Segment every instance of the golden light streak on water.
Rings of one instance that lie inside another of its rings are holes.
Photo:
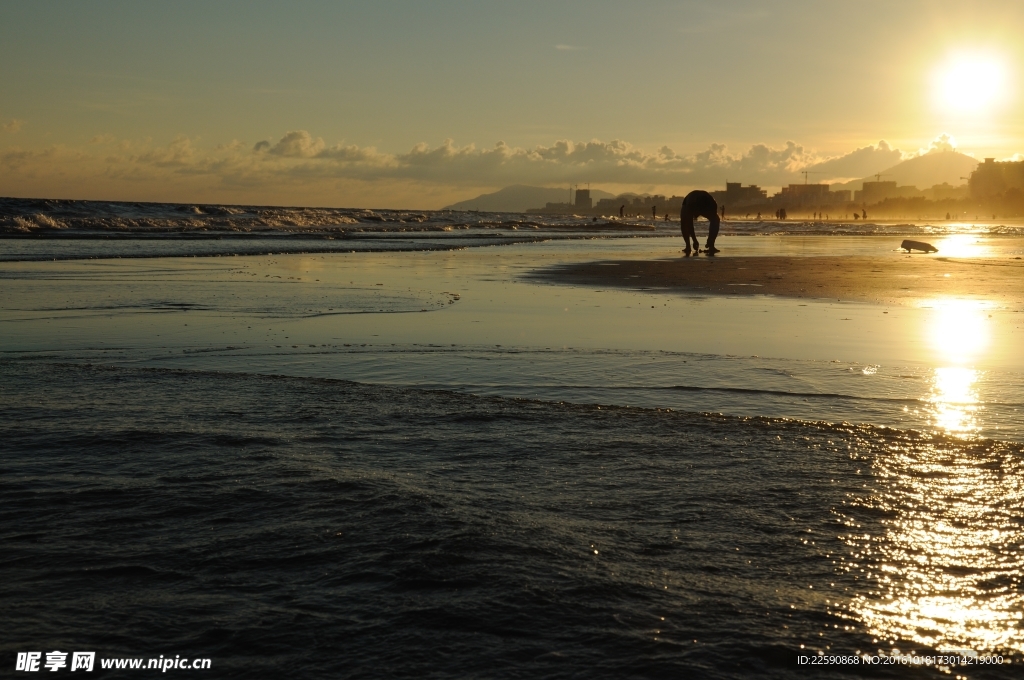
[[[844,537],[853,554],[847,565],[865,584],[850,603],[850,612],[880,644],[908,642],[933,648],[1024,654],[1024,524],[1019,520],[1024,503],[1024,459],[1020,447],[977,437],[984,411],[977,384],[983,373],[970,365],[983,359],[989,344],[988,304],[983,301],[945,299],[928,302],[932,312],[926,326],[929,343],[942,363],[933,371],[926,399],[936,433],[890,440],[888,448],[873,458],[874,489],[852,498],[852,505],[869,511],[885,529],[872,535],[856,531]],[[863,526],[854,520],[847,526]]]
[[[976,432],[981,428],[978,420],[981,408],[975,386],[980,374],[977,370],[961,367],[945,367],[935,369],[932,381],[932,390],[928,400],[931,409],[933,425],[949,434],[964,436]]]
[[[874,462],[875,473],[881,484],[879,495],[856,504],[870,505],[891,518],[882,521],[887,530],[881,537],[853,536],[847,538],[869,587],[851,602],[851,612],[880,642],[909,641],[939,649],[969,649],[979,652],[1024,653],[1021,627],[1024,616],[1024,528],[1018,518],[1024,503],[1024,464],[1018,450],[983,441],[972,442],[939,437],[930,442],[896,448]]]
[[[935,369],[931,380],[930,391],[926,398],[931,415],[931,422],[938,429],[948,434],[967,437],[981,429],[980,417],[982,409],[976,387],[981,372],[968,366],[982,358],[991,343],[991,332],[988,313],[991,304],[983,300],[967,300],[943,298],[924,303],[931,310],[925,331],[930,346],[943,366]]]

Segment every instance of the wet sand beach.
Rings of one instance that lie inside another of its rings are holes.
[[[705,256],[649,260],[618,260],[564,264],[538,273],[537,278],[553,282],[592,286],[658,289],[720,295],[764,294],[800,298],[813,298],[893,304],[906,304],[925,298],[954,296],[970,298],[1021,299],[1024,295],[1024,261],[1019,256],[996,258],[964,258],[884,253],[879,255],[799,256]]]

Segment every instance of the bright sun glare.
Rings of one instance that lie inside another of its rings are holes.
[[[931,345],[937,356],[945,363],[956,365],[974,363],[988,347],[990,339],[990,330],[987,315],[990,305],[986,301],[953,299],[938,299],[927,301],[927,305],[932,308],[931,322],[926,331]]]
[[[959,54],[951,57],[935,71],[933,85],[936,104],[944,111],[961,114],[976,114],[989,112],[1005,98],[1009,82],[1003,61],[993,55],[971,54]]]

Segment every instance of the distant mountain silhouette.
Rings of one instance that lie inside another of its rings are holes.
[[[569,187],[559,188],[548,188],[523,185],[512,185],[493,193],[480,195],[475,198],[459,202],[445,207],[444,209],[459,210],[477,210],[491,212],[523,212],[531,208],[542,208],[547,203],[564,203],[569,201]],[[614,194],[591,188],[591,196],[595,203],[602,198],[612,198]]]
[[[895,181],[900,186],[915,186],[920,189],[926,189],[938,184],[946,183],[956,186],[967,183],[963,178],[969,177],[979,163],[976,159],[956,151],[943,150],[927,153],[901,162],[880,172],[879,181]],[[872,175],[861,179],[839,184],[830,185],[832,189],[846,189],[857,190],[861,189],[864,181],[876,181],[876,177]]]

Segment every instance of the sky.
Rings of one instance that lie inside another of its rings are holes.
[[[300,2],[28,2],[0,0],[0,196],[433,209],[514,183],[562,187],[581,182],[610,191],[681,193],[690,188],[719,188],[727,180],[773,187],[804,179],[798,171],[809,168],[815,181],[843,181],[883,170],[904,157],[951,145],[976,157],[1010,158],[1024,151],[1024,37],[1024,4],[1018,0],[842,2],[826,0],[624,2]]]

